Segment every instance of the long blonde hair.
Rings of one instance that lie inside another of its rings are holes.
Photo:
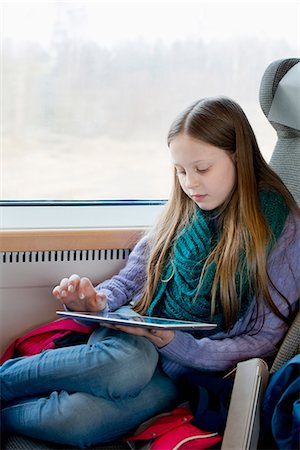
[[[260,209],[258,196],[258,192],[263,189],[272,190],[282,194],[290,210],[298,210],[296,203],[284,184],[263,159],[250,123],[239,105],[230,99],[222,98],[205,98],[193,104],[176,119],[171,126],[168,135],[168,146],[179,134],[184,134],[220,148],[227,152],[235,160],[237,179],[233,191],[218,212],[218,222],[220,234],[219,241],[207,259],[204,270],[212,262],[216,262],[216,271],[211,294],[211,312],[212,318],[215,310],[217,289],[219,285],[220,296],[226,327],[231,327],[238,317],[239,301],[236,290],[236,273],[246,269],[249,280],[253,280],[253,287],[257,301],[260,294],[274,312],[285,321],[286,319],[280,312],[272,300],[268,287],[267,260],[267,250],[271,237],[271,232]],[[147,270],[147,279],[145,293],[135,307],[135,311],[146,314],[158,283],[161,279],[163,269],[167,258],[176,238],[177,233],[191,220],[197,206],[182,190],[174,169],[174,179],[172,191],[163,213],[151,237],[151,247]],[[245,268],[241,266],[241,251],[245,254]]]

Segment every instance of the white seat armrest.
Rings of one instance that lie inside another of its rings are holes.
[[[259,436],[259,426],[260,404],[268,381],[269,373],[267,364],[261,358],[255,358],[239,363],[237,367],[229,409],[221,450],[241,450],[256,449]]]

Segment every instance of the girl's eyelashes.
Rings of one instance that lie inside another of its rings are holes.
[[[206,169],[200,168],[196,168],[196,171],[199,173],[204,173],[208,171],[210,169],[208,168],[204,168]]]
[[[208,171],[209,169],[209,167],[205,168],[197,168],[196,166],[195,170],[197,173],[201,173],[202,174]],[[187,173],[182,169],[175,168],[176,174],[179,175],[184,175]]]

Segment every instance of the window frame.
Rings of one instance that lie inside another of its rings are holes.
[[[147,227],[153,225],[167,200],[106,200],[84,201],[0,201],[0,206],[1,228],[5,230],[20,229],[49,229],[66,228],[70,229],[75,228],[100,228]]]

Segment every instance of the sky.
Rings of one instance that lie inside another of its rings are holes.
[[[108,48],[118,44],[139,39],[149,42],[160,41],[167,45],[179,40],[188,39],[202,39],[206,42],[231,38],[257,36],[262,39],[283,40],[299,50],[300,44],[300,1],[270,1],[262,0],[242,1],[189,0],[183,1],[159,0],[147,1],[143,0],[133,1],[100,1],[54,1],[40,0],[36,1],[16,0],[4,1],[1,6],[2,24],[2,36],[12,38],[15,42],[36,41],[45,46],[49,46],[53,39],[53,31],[61,27],[71,35],[80,39],[90,39]]]

